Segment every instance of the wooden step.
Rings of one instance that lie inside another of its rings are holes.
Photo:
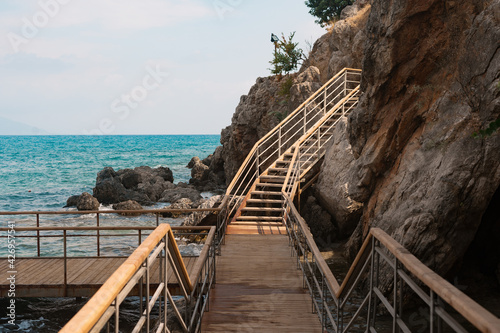
[[[284,185],[283,184],[275,183],[264,183],[260,182],[255,184],[257,185],[255,186],[260,187],[269,187],[280,188]]]
[[[245,207],[241,209],[241,211],[246,212],[282,212],[283,210],[282,208],[264,207]]]
[[[238,225],[243,226],[241,225],[250,226],[284,226],[284,224],[280,222],[276,222],[256,221],[250,221],[244,222],[246,221],[235,221],[229,224],[232,225]]]
[[[268,171],[271,171],[284,172],[288,171],[288,168],[278,168],[274,167],[276,168],[269,168]]]
[[[283,202],[283,200],[279,200],[263,199],[248,199],[247,202],[247,204],[282,204]]]
[[[276,216],[240,216],[236,218],[236,221],[260,221],[282,221],[282,217]]]
[[[282,183],[286,178],[286,176],[285,176],[268,175],[264,176],[261,176],[260,179],[261,181],[270,182],[280,182]]]
[[[279,191],[252,191],[251,195],[274,195],[279,196],[277,195],[281,196],[281,191],[277,192]]]

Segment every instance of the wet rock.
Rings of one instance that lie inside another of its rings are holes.
[[[116,204],[112,206],[114,210],[142,210],[143,208],[138,202],[131,200],[130,200]],[[142,214],[140,213],[120,213],[121,215],[126,216],[138,216]]]
[[[97,199],[90,194],[86,192],[79,196],[79,197],[76,205],[78,210],[81,211],[95,211],[99,210],[100,205]]]
[[[70,196],[67,200],[66,205],[62,208],[72,207],[76,207],[76,206],[78,202],[79,197],[80,199],[80,195],[73,195],[75,196]]]

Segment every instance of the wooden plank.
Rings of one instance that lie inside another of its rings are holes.
[[[210,298],[210,311],[204,314],[201,332],[321,332],[321,326],[316,314],[312,313],[310,295],[302,288],[302,273],[296,269],[296,263],[290,255],[290,249],[288,245],[288,238],[278,235],[227,235],[226,243],[222,248],[222,256],[218,258],[217,282]]]

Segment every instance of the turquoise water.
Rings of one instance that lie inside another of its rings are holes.
[[[69,196],[86,192],[92,193],[97,173],[108,165],[116,170],[146,165],[152,167],[165,166],[172,169],[175,183],[180,181],[187,182],[190,177],[190,170],[185,167],[193,156],[205,157],[212,153],[219,144],[220,137],[216,135],[177,135],[173,136],[0,136],[0,211],[44,211],[75,210],[63,208]],[[78,310],[84,303],[70,298],[40,299],[16,299],[16,326],[9,325],[5,310],[0,311],[0,332],[57,332]],[[40,226],[96,226],[96,214],[72,215],[43,215],[40,219]],[[135,249],[138,241],[136,237],[123,237],[101,238],[100,250],[102,255],[128,255]],[[100,214],[100,226],[128,225],[156,225],[155,215],[145,215],[138,217],[124,217],[114,214]],[[96,249],[96,240],[92,237],[68,238],[68,252],[70,256],[95,255]],[[34,238],[23,238],[22,235],[30,235],[30,232],[16,232],[16,256],[36,256],[36,246]],[[62,237],[41,239],[41,256],[60,256],[63,252]],[[14,221],[16,227],[31,227],[37,224],[34,216],[0,216],[0,226],[6,227]],[[6,238],[0,238],[0,257],[7,255]],[[183,219],[162,218],[160,222],[178,225]],[[0,308],[5,309],[9,304],[9,298],[0,298]],[[103,212],[110,207],[100,207]],[[46,231],[47,235],[56,233]],[[148,233],[144,232],[142,240]]]
[[[86,192],[92,193],[97,173],[107,166],[115,169],[132,168],[143,165],[152,167],[167,166],[173,171],[175,184],[180,181],[187,182],[190,177],[190,170],[185,167],[193,156],[205,157],[212,153],[219,144],[220,135],[160,135],[156,136],[0,136],[0,211],[60,210],[69,196]]]

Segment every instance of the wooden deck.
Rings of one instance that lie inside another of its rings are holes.
[[[226,243],[222,248],[222,255],[217,258],[217,282],[210,296],[209,311],[204,314],[201,332],[321,332],[321,326],[317,315],[312,313],[312,302],[307,290],[303,289],[302,273],[297,268],[295,260],[291,255],[288,239],[284,234],[265,234],[262,228],[247,228],[250,234],[243,234],[242,228],[233,228],[233,235],[228,231]]]
[[[64,285],[64,259],[51,259],[43,258],[29,259],[16,258],[15,265],[16,272],[15,291],[16,297],[87,297],[92,296],[111,275],[127,258],[78,258],[68,259],[67,264],[67,286]],[[5,259],[0,261],[0,297],[7,297],[9,290],[9,281],[6,279],[12,274],[9,274],[8,261]],[[191,276],[198,257],[183,257],[188,272]],[[177,281],[172,270],[169,270],[169,288],[175,294],[177,290]],[[158,261],[152,268],[151,279],[153,286],[158,282]]]

